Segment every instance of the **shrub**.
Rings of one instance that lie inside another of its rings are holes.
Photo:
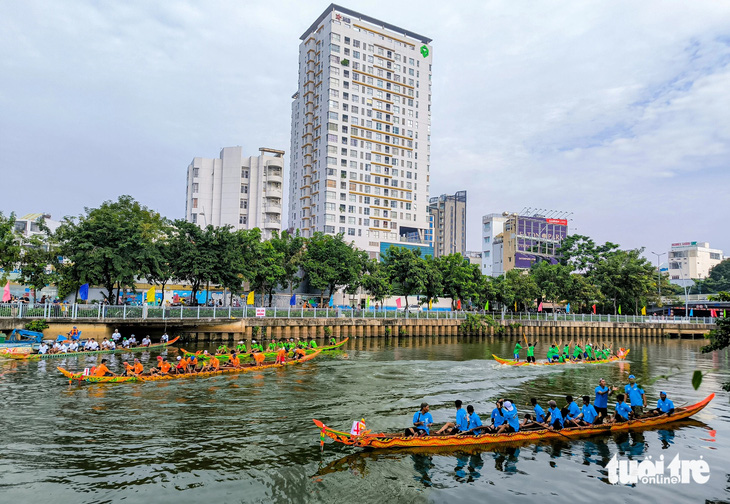
[[[26,324],[25,325],[25,329],[30,331],[41,332],[49,327],[48,323],[42,319],[37,319],[39,320],[34,320]]]
[[[390,327],[386,327],[384,331],[386,337],[390,337],[392,334],[392,328]]]
[[[252,338],[256,338],[258,335],[260,329],[258,326],[254,326],[250,329],[252,329]]]
[[[328,339],[332,336],[332,328],[325,326],[323,330],[324,334],[324,337]]]
[[[399,326],[398,335],[401,336],[407,336],[408,334],[408,332],[405,326],[401,326],[400,328]]]

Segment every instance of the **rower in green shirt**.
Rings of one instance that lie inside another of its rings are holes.
[[[573,360],[581,360],[582,358],[582,350],[579,344],[576,344],[574,349],[573,356]]]
[[[519,361],[519,352],[522,348],[522,347],[519,342],[517,342],[514,348],[514,359],[515,361]]]
[[[535,352],[535,343],[532,343],[528,345],[527,352],[527,361],[530,362],[535,363],[534,350]]]
[[[312,349],[316,349],[317,348],[317,344],[315,340],[313,338],[309,343],[309,347]]]
[[[267,350],[269,352],[275,352],[277,348],[276,340],[274,339],[273,338],[269,344],[268,343]]]
[[[570,352],[570,348],[569,343],[564,346],[562,355],[561,356],[561,362],[564,362],[569,359]]]
[[[585,346],[585,355],[587,360],[595,360],[595,355],[593,351],[592,347],[588,341]]]
[[[335,338],[333,336],[330,340],[330,345],[335,345],[337,342]]]
[[[244,342],[240,340],[236,347],[236,353],[246,353],[246,346]]]

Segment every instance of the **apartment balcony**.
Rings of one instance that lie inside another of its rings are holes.
[[[270,181],[266,183],[265,194],[265,198],[282,198],[283,196],[282,186],[281,182],[274,182]]]
[[[268,166],[266,173],[268,182],[275,182],[282,183],[283,179],[283,168],[276,166]]]

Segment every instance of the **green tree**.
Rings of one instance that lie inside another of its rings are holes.
[[[560,263],[565,266],[571,266],[574,271],[585,273],[590,275],[600,262],[602,262],[606,257],[620,248],[617,244],[607,242],[603,245],[597,245],[590,237],[575,234],[569,236],[561,243],[561,247],[557,250],[557,254],[560,259]]]
[[[517,303],[518,307],[522,306],[525,311],[532,307],[540,292],[539,288],[532,277],[528,272],[524,272],[516,269],[511,269],[505,276],[505,282],[507,285],[507,290],[512,293],[512,300]]]
[[[437,260],[430,255],[427,255],[424,260],[425,273],[423,285],[423,293],[427,301],[431,300],[436,303],[443,294],[443,273]]]
[[[533,265],[530,270],[530,274],[537,285],[542,299],[549,301],[555,304],[567,299],[571,284],[571,266],[560,264],[551,264],[547,261],[542,261]]]
[[[356,282],[361,271],[361,262],[357,259],[353,245],[345,242],[342,234],[332,236],[317,232],[308,240],[305,256],[302,265],[310,286],[320,291],[320,304],[323,304],[324,295],[326,290],[328,297],[332,296],[336,289],[348,286]]]
[[[290,296],[300,284],[302,280],[300,274],[301,266],[304,260],[306,248],[306,240],[301,236],[298,229],[294,235],[282,230],[280,235],[275,232],[270,240],[275,249],[281,254],[281,265],[284,269],[284,273],[281,286],[288,289]]]
[[[615,314],[619,305],[624,309],[623,314],[631,312],[637,313],[640,309],[651,297],[656,295],[655,269],[647,259],[641,256],[643,249],[635,249],[631,250],[620,250],[612,252],[596,266],[594,277],[603,295],[612,302]]]
[[[252,266],[250,281],[253,291],[262,293],[262,307],[263,305],[264,296],[268,296],[268,305],[271,306],[274,290],[280,283],[283,283],[286,276],[286,271],[283,265],[284,252],[276,249],[271,240],[267,240],[260,243],[260,252]]]
[[[0,280],[4,286],[7,280],[8,275],[15,269],[20,259],[20,237],[15,228],[15,216],[12,212],[7,218],[0,211],[0,267],[3,271]]]
[[[146,258],[147,262],[144,275],[148,283],[161,286],[162,299],[164,300],[166,286],[174,275],[172,249],[168,241],[172,231],[172,226],[167,220],[163,220],[160,224],[159,234],[155,240],[150,245],[149,253]]]
[[[149,257],[154,254],[154,244],[161,234],[163,227],[163,219],[160,215],[137,202],[131,196],[120,196],[116,202],[106,201],[99,208],[85,209],[85,214],[76,218],[67,218],[56,232],[60,253],[71,263],[72,277],[78,279],[81,284],[86,283],[103,286],[106,291],[106,297],[110,303],[115,304],[123,286],[134,285],[136,276],[145,275],[150,262]],[[115,285],[118,292],[114,295]]]
[[[175,220],[170,234],[169,241],[173,278],[191,283],[191,303],[196,304],[197,294],[203,285],[210,283],[218,278],[218,255],[216,251],[216,229],[211,224],[202,229],[196,224],[180,220]]]
[[[730,318],[718,318],[716,322],[716,326],[706,337],[710,340],[710,344],[702,347],[701,352],[706,353],[722,350],[730,346]],[[726,391],[730,391],[730,382],[725,382],[722,388]],[[699,371],[695,371],[696,376]],[[700,377],[702,376],[700,372]]]
[[[404,247],[391,246],[381,257],[384,266],[391,280],[395,293],[405,296],[406,306],[409,306],[408,299],[408,295],[415,295],[423,292],[426,278],[426,269],[424,260],[421,257],[421,250],[418,248],[411,249]]]
[[[730,291],[730,259],[725,259],[710,270],[709,276],[705,279],[699,282],[703,292],[710,293],[716,293],[722,291]]]
[[[371,302],[378,302],[382,305],[384,301],[392,293],[392,288],[388,274],[383,264],[373,259],[369,259],[366,264],[365,270],[366,272],[362,277],[361,283],[363,288],[372,298]]]
[[[457,300],[465,301],[472,298],[476,293],[476,287],[473,280],[472,270],[471,265],[468,260],[460,254],[451,254],[440,257],[436,260],[443,277],[443,289],[444,295],[451,298],[452,310],[455,310],[457,306]]]
[[[21,272],[20,277],[24,284],[29,285],[34,291],[34,302],[38,292],[46,286],[55,282],[57,277],[57,272],[56,267],[58,254],[57,249],[50,235],[49,229],[41,223],[42,234],[35,234],[23,239],[21,248],[20,261],[19,265]]]

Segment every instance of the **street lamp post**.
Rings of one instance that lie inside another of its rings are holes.
[[[660,262],[660,258],[663,254],[664,256],[668,252],[658,253],[652,251],[651,253],[657,256],[657,260],[658,282],[658,289],[659,303],[661,303],[661,279]]]

